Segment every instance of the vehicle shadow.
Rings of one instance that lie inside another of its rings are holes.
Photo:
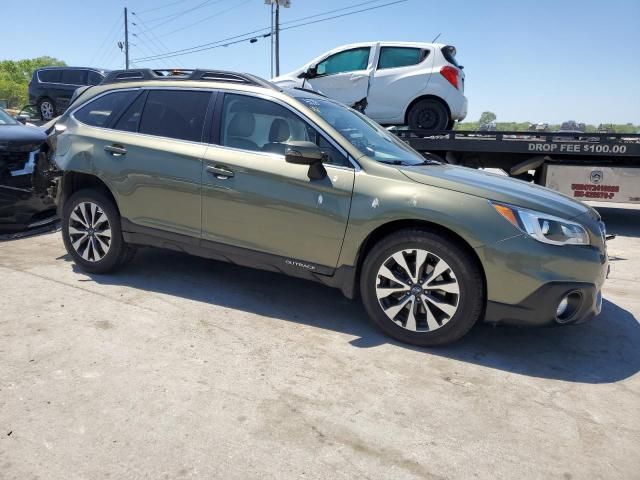
[[[294,322],[339,332],[356,337],[348,343],[358,348],[372,348],[384,344],[392,344],[399,347],[523,375],[583,383],[608,383],[623,380],[640,371],[640,325],[632,314],[617,305],[605,300],[602,315],[583,325],[552,328],[523,329],[479,324],[463,339],[450,346],[430,349],[414,347],[393,341],[378,330],[369,322],[359,302],[346,299],[339,291],[318,284],[281,275],[199,258],[176,252],[143,247],[129,267],[113,275],[90,275],[91,280],[99,284],[121,285],[253,313],[273,319]],[[58,259],[70,261],[66,255]]]

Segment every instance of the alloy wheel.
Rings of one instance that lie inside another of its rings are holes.
[[[391,255],[381,265],[376,276],[376,295],[381,308],[388,318],[403,328],[416,332],[429,332],[439,329],[449,322],[456,312],[460,301],[460,286],[452,269],[443,259],[428,251],[421,249],[405,249]]]
[[[85,260],[91,262],[96,262],[102,260],[108,253],[111,245],[112,235],[109,219],[100,206],[92,202],[81,202],[73,209],[69,219],[69,223],[68,230],[71,243],[75,251]]]
[[[54,109],[52,104],[48,101],[45,101],[41,103],[40,107],[41,115],[44,120],[49,120],[53,118],[54,114]]]

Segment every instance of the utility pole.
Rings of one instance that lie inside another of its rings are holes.
[[[275,58],[275,76],[279,76],[280,70],[280,49],[279,51],[280,43],[280,5],[286,8],[290,8],[290,0],[265,0],[265,4],[270,5],[271,11],[271,21],[272,19],[271,34],[272,45],[271,54],[271,63],[272,67],[271,74],[273,78],[273,70],[274,56]],[[275,6],[275,27],[273,22],[274,13],[274,4]]]
[[[124,9],[124,21],[125,41],[125,45],[124,43],[125,51],[125,69],[128,70],[129,68],[129,46],[128,23],[128,11],[126,6]]]
[[[277,2],[275,8],[275,77],[279,76],[280,70],[280,51],[279,46],[280,24],[279,26],[280,21],[279,16],[280,8],[280,4],[281,3]]]

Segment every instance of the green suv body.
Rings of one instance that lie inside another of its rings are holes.
[[[175,71],[165,76],[156,70],[112,71],[102,84],[83,91],[59,120],[51,137],[56,167],[62,172],[56,188],[64,244],[76,263],[89,272],[105,273],[125,264],[139,245],[151,245],[293,275],[336,287],[351,299],[359,293],[370,318],[390,336],[419,345],[443,344],[461,337],[480,317],[489,322],[533,325],[582,322],[601,311],[600,291],[608,268],[603,224],[594,209],[544,188],[489,173],[429,161],[363,115],[315,93],[301,90],[283,90],[251,75],[212,71]]]

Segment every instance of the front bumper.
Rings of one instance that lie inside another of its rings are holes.
[[[485,317],[485,321],[492,323],[499,323],[522,326],[541,326],[555,323],[564,324],[570,324],[581,323],[589,320],[600,313],[602,304],[601,290],[596,285],[585,283],[557,282],[551,282],[542,286],[519,303],[514,305],[507,304],[491,301],[487,302]],[[579,298],[579,302],[575,307],[559,320],[556,314],[557,307],[563,298],[572,293],[575,298]]]
[[[588,320],[601,312],[601,290],[609,269],[608,260],[604,244],[592,246],[557,246],[544,244],[524,235],[476,249],[484,268],[487,282],[487,302],[485,316],[485,322],[532,326],[556,323],[579,323]],[[561,300],[571,292],[575,292],[571,299],[577,299],[572,306],[571,314],[557,320],[556,311]]]

